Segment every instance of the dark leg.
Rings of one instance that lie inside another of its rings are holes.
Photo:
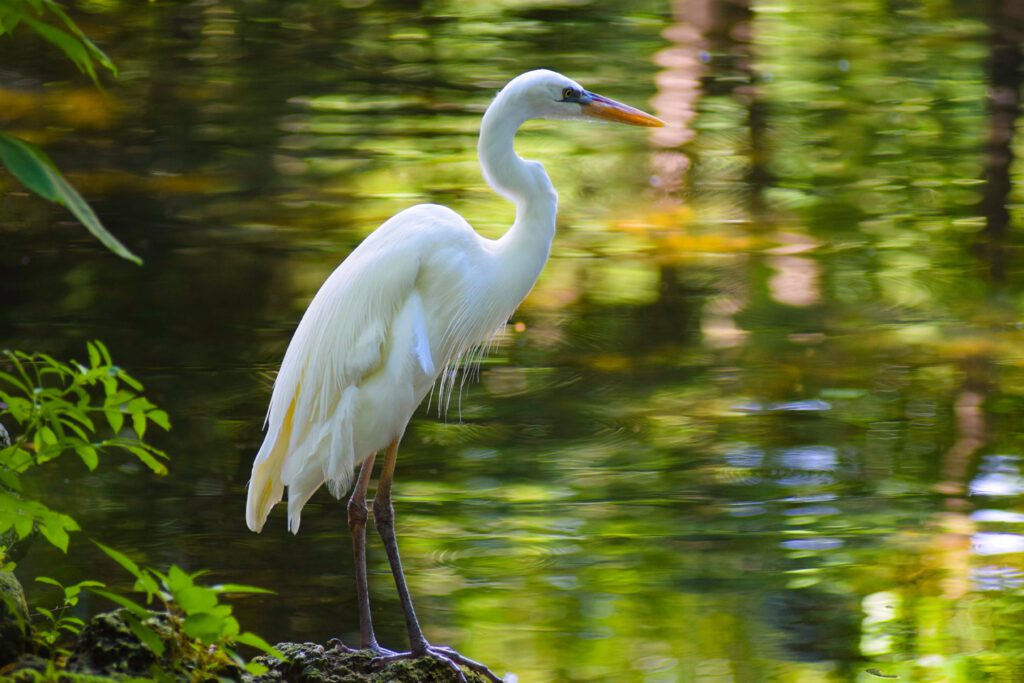
[[[381,665],[393,660],[429,656],[440,660],[452,670],[458,681],[465,683],[466,679],[460,665],[482,674],[497,683],[502,681],[485,666],[463,656],[450,648],[431,646],[425,638],[415,613],[402,568],[394,526],[394,513],[391,501],[391,486],[397,458],[398,444],[397,439],[387,449],[373,504],[373,511],[377,529],[384,543],[406,621],[411,652],[387,655],[377,659]]]
[[[429,645],[424,637],[416,616],[404,576],[398,549],[394,525],[394,513],[391,501],[391,486],[397,457],[398,441],[396,440],[387,449],[373,504],[374,517],[377,529],[383,541],[393,574],[406,622],[412,653],[418,656],[424,655]]]
[[[347,506],[349,527],[352,535],[360,625],[360,648],[379,649],[373,629],[370,608],[366,558],[366,539],[365,528],[368,512],[366,502],[366,492],[372,472],[376,453],[372,453],[362,464],[355,487]]]

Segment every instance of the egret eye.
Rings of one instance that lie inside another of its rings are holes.
[[[563,97],[563,100],[569,100],[577,98],[577,92],[572,88],[565,88],[562,93]]]

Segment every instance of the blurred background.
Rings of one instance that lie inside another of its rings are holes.
[[[1020,166],[1017,162],[1023,2],[946,0],[298,0],[74,1],[71,15],[121,69],[99,90],[31,32],[18,32],[0,48],[0,127],[43,146],[115,234],[146,260],[141,269],[108,253],[68,214],[0,176],[0,345],[84,359],[86,339],[100,338],[170,414],[175,428],[156,442],[171,454],[170,475],[157,479],[126,458],[89,473],[70,459],[37,483],[41,500],[76,517],[88,534],[153,565],[212,568],[215,580],[257,584],[278,592],[239,601],[241,624],[271,640],[358,639],[354,582],[344,505],[320,491],[304,514],[302,534],[289,536],[280,508],[258,537],[244,528],[244,490],[278,363],[303,310],[324,278],[377,224],[404,207],[426,201],[448,204],[491,238],[510,225],[514,211],[481,180],[475,148],[480,116],[498,87],[523,70],[552,67],[595,91],[654,112],[671,125],[658,131],[533,121],[520,133],[519,154],[544,162],[561,196],[552,260],[487,361],[444,416],[423,407],[408,431],[398,465],[395,504],[406,573],[427,635],[522,681],[875,681],[1024,681],[1024,352]],[[18,572],[123,584],[126,574],[80,537],[67,556],[37,544]],[[405,648],[404,625],[380,543],[370,536],[371,587],[379,636],[387,647]],[[83,600],[83,612],[108,607],[95,597]]]

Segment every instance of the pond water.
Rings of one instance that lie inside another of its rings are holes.
[[[85,540],[97,538],[151,564],[213,569],[213,579],[266,586],[278,594],[237,601],[242,625],[272,640],[357,640],[358,627],[345,506],[320,491],[304,513],[302,534],[289,535],[280,509],[259,536],[244,527],[245,487],[277,365],[303,310],[323,279],[365,235],[396,211],[423,200],[448,204],[490,237],[502,233],[514,213],[480,178],[474,147],[480,116],[496,89],[520,71],[549,66],[601,93],[652,111],[671,124],[659,131],[534,121],[519,134],[519,154],[543,161],[560,193],[558,232],[550,263],[491,355],[445,416],[421,408],[402,445],[395,492],[399,536],[411,589],[427,635],[522,681],[874,681],[880,675],[915,681],[1024,681],[1024,348],[1019,189],[1015,23],[982,3],[746,0],[434,0],[132,2],[81,0],[74,15],[121,69],[101,90],[25,32],[0,46],[0,126],[44,146],[113,232],[146,260],[141,269],[106,252],[67,215],[0,177],[0,345],[82,359],[86,339],[100,338],[172,416],[173,430],[155,441],[173,456],[165,479],[113,458],[93,474],[70,460],[36,483],[38,495],[83,524],[66,557],[37,544],[18,572],[126,584],[124,574]],[[379,540],[370,535],[371,588],[379,637],[389,647],[404,647],[404,625]]]

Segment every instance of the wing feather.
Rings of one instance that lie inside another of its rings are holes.
[[[267,419],[267,436],[254,462],[247,505],[247,525],[254,531],[260,531],[272,507],[281,500],[285,486],[289,489],[289,528],[296,533],[303,504],[326,481],[334,495],[340,497],[349,487],[355,466],[370,453],[354,453],[353,425],[358,386],[382,367],[395,319],[414,293],[424,254],[429,255],[433,247],[416,238],[417,234],[443,237],[443,232],[429,227],[469,228],[456,213],[427,204],[398,214],[375,231],[328,277],[307,308],[292,338],[275,381]],[[427,375],[435,372],[426,320],[420,304],[413,326],[412,346],[417,364]]]

